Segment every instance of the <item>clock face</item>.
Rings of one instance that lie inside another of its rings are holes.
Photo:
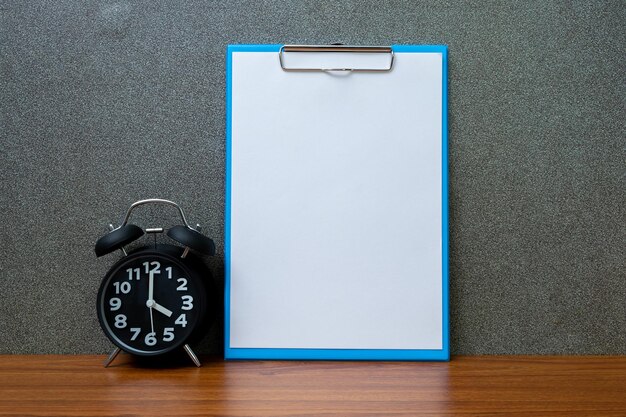
[[[140,355],[155,355],[165,353],[182,345],[189,337],[199,322],[204,309],[204,291],[196,277],[180,258],[155,251],[146,251],[140,253],[132,254],[122,260],[112,268],[103,281],[98,298],[98,314],[104,331],[117,346],[128,352]]]

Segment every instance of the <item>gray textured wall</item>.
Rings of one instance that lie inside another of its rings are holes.
[[[0,236],[0,353],[105,352],[111,347],[96,323],[94,301],[99,281],[116,256],[95,260],[92,246],[109,221],[119,222],[128,205],[138,199],[156,196],[175,200],[219,242],[220,256],[210,262],[215,274],[222,275],[225,104],[225,48],[228,43],[328,43],[339,41],[350,44],[438,43],[449,45],[449,103],[451,239],[451,337],[453,353],[626,353],[625,191],[626,5],[624,1],[417,2],[353,1],[288,2],[268,1],[241,2],[147,1],[143,2],[5,1],[0,4],[0,152],[2,228]],[[145,225],[174,221],[174,214],[143,210],[136,220]],[[219,350],[220,329],[212,329],[201,350]]]

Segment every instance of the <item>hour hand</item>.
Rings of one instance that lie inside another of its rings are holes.
[[[159,312],[167,316],[167,317],[171,317],[173,313],[172,311],[162,306],[155,302],[153,302],[152,307]]]

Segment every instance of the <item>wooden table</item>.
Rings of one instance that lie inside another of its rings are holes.
[[[454,357],[450,363],[302,362],[224,362],[218,359],[203,358],[203,368],[190,366],[171,369],[151,369],[135,367],[123,354],[108,369],[102,368],[103,356],[34,356],[0,355],[0,415],[21,416],[109,416],[132,415],[170,416],[333,416],[500,415],[530,416],[545,415],[570,416],[626,416],[626,357],[578,357],[512,356]]]

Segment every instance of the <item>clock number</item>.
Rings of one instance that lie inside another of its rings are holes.
[[[180,325],[184,328],[185,327],[186,327],[187,322],[186,318],[186,314],[183,313],[176,319],[175,324]]]
[[[127,318],[125,315],[121,314],[120,314],[115,317],[115,322],[114,324],[116,328],[122,329],[126,327],[127,325],[126,320],[127,322]]]
[[[127,294],[131,291],[131,286],[129,282],[125,281],[123,282],[114,282],[113,284],[115,288],[116,294],[120,294],[120,290],[122,294]]]
[[[181,285],[177,287],[177,291],[187,291],[188,289],[186,285],[187,285],[187,281],[186,278],[181,278],[177,279],[177,282],[182,282],[182,284]]]
[[[130,340],[132,341],[136,340],[139,335],[141,331],[141,328],[130,328],[130,331],[134,333],[131,338]]]
[[[120,298],[114,297],[110,299],[109,303],[111,307],[110,309],[111,311],[115,311],[119,309],[120,308],[122,303]]]
[[[153,346],[157,343],[156,334],[155,332],[149,332],[145,337],[144,341],[147,346]]]
[[[174,328],[169,327],[165,327],[167,328],[164,328],[163,341],[165,342],[169,342],[173,340],[174,340]]]
[[[130,268],[125,271],[128,273],[128,280],[132,280],[133,278],[133,273],[135,274],[135,278],[136,280],[140,280],[140,268]]]
[[[181,297],[183,301],[183,306],[180,308],[183,310],[189,310],[193,309],[193,297],[190,295],[185,295]]]
[[[172,279],[172,267],[168,267],[164,269],[166,270],[168,275],[168,279]]]
[[[144,262],[143,264],[145,268],[145,273],[148,274],[151,272],[155,274],[160,274],[160,263],[156,261],[151,261],[153,262]],[[152,265],[152,269],[150,269],[150,265]]]

